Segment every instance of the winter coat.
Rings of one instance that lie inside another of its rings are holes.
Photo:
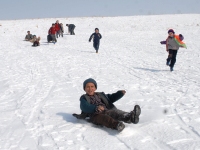
[[[33,35],[32,34],[28,34],[25,36],[25,40],[26,40],[30,41],[33,37]]]
[[[30,40],[31,43],[33,43],[37,41],[39,42],[40,41],[40,37],[37,38],[34,34],[33,39]]]
[[[57,31],[55,27],[51,27],[48,32],[50,34],[56,34],[56,30]]]
[[[174,50],[178,50],[180,46],[181,47],[187,48],[185,43],[181,41],[184,39],[184,38],[182,34],[178,34],[180,35],[175,35],[172,37],[168,36],[166,40],[167,41],[163,41],[159,42],[162,44],[166,44],[166,50],[168,51],[170,49]]]
[[[93,42],[95,43],[99,43],[101,38],[102,38],[101,34],[99,33],[94,33],[90,36],[89,41],[90,42],[93,37]]]
[[[106,106],[107,109],[111,109],[115,107],[113,103],[117,101],[118,100],[124,96],[122,95],[124,95],[122,91],[118,91],[118,92],[111,94],[106,94],[103,92],[97,93],[95,94],[99,95],[102,101]],[[92,104],[90,104],[90,99],[88,95],[86,94],[85,94],[81,96],[80,99],[80,107],[82,111],[82,112],[90,114],[95,113],[97,109],[97,106]]]
[[[63,25],[60,24],[60,28],[61,32],[65,33],[64,32],[64,28]]]
[[[59,23],[55,23],[56,32],[57,31],[61,30],[60,29],[60,24]]]
[[[70,31],[76,27],[74,24],[69,24],[68,27],[69,32]]]
[[[171,49],[172,50],[178,50],[179,49],[179,45],[176,41],[174,37],[168,37],[166,41],[167,50]]]

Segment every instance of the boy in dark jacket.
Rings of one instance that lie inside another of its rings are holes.
[[[89,39],[89,42],[91,42],[92,37],[93,39],[93,46],[95,49],[97,54],[98,52],[99,47],[100,43],[100,40],[102,37],[100,33],[99,34],[99,29],[97,28],[95,28],[95,33],[92,34]]]
[[[76,26],[73,24],[66,24],[67,27],[68,25],[68,31],[70,34],[71,35],[75,35],[74,30]]]
[[[122,131],[125,127],[125,125],[121,122],[132,123],[137,124],[139,121],[139,116],[141,112],[139,105],[135,105],[134,110],[130,112],[125,112],[116,108],[113,103],[123,97],[126,92],[125,90],[122,90],[112,94],[106,94],[103,92],[95,92],[97,88],[97,84],[95,80],[91,78],[88,79],[83,82],[83,88],[86,93],[80,97],[80,107],[82,111],[82,116],[89,116],[91,122],[95,124],[105,126],[109,128],[115,129],[119,131]],[[80,119],[81,118],[85,118],[80,116],[81,115],[74,114],[74,116]]]

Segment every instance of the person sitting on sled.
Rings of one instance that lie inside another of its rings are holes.
[[[173,71],[173,68],[176,62],[176,57],[179,47],[182,47],[187,48],[184,42],[181,41],[184,39],[184,38],[182,34],[177,35],[176,36],[174,31],[175,30],[172,29],[168,30],[168,36],[166,40],[167,41],[163,41],[159,42],[162,44],[166,44],[166,51],[169,53],[168,57],[166,61],[166,65],[170,66],[170,71]]]
[[[122,122],[128,123],[132,123],[137,124],[139,121],[139,116],[141,112],[140,106],[136,104],[133,110],[134,111],[127,112],[117,109],[113,103],[123,97],[126,92],[125,90],[121,90],[116,92],[117,93],[110,94],[106,94],[103,92],[95,92],[97,89],[97,84],[95,80],[91,78],[88,79],[83,82],[83,88],[86,93],[80,97],[80,107],[82,111],[81,115],[73,114],[73,115],[79,119],[84,119],[89,116],[89,121],[97,125],[100,125],[120,131],[122,131],[125,127],[124,123]]]

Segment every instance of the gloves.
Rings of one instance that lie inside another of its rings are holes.
[[[162,41],[159,43],[163,44],[166,44],[166,41]]]

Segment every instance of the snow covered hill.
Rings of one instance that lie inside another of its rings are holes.
[[[128,149],[137,150],[166,150],[170,149],[183,150],[200,150],[200,48],[200,15],[169,15],[147,16],[118,17],[64,18],[0,21],[0,116],[0,150],[67,150],[124,150]],[[135,104],[140,104],[142,111],[139,124],[125,124],[126,128],[120,133],[116,131],[104,127],[100,127],[84,121],[75,119],[71,114],[80,112],[79,103],[79,97],[84,93],[82,85],[83,81],[90,77],[94,78],[98,84],[98,91],[103,91],[106,93],[112,93],[123,89],[127,91],[126,95],[120,100],[115,103],[118,108],[127,111],[131,111]],[[188,49],[180,49],[177,56],[177,62],[172,73],[169,68],[165,65],[167,56],[164,46],[159,43],[161,40],[165,40],[167,36],[167,30],[173,28],[177,34],[182,33],[185,37],[184,41],[187,45]],[[66,25],[64,37],[60,37],[55,45],[46,43],[46,38],[49,28],[57,19],[64,24],[73,22],[76,26],[75,30],[76,36],[68,35]],[[94,31],[97,26],[102,36],[99,53],[96,54],[91,43],[88,42],[89,37]],[[30,42],[23,41],[28,29],[33,34],[41,37],[41,46],[37,47],[32,47]]]

